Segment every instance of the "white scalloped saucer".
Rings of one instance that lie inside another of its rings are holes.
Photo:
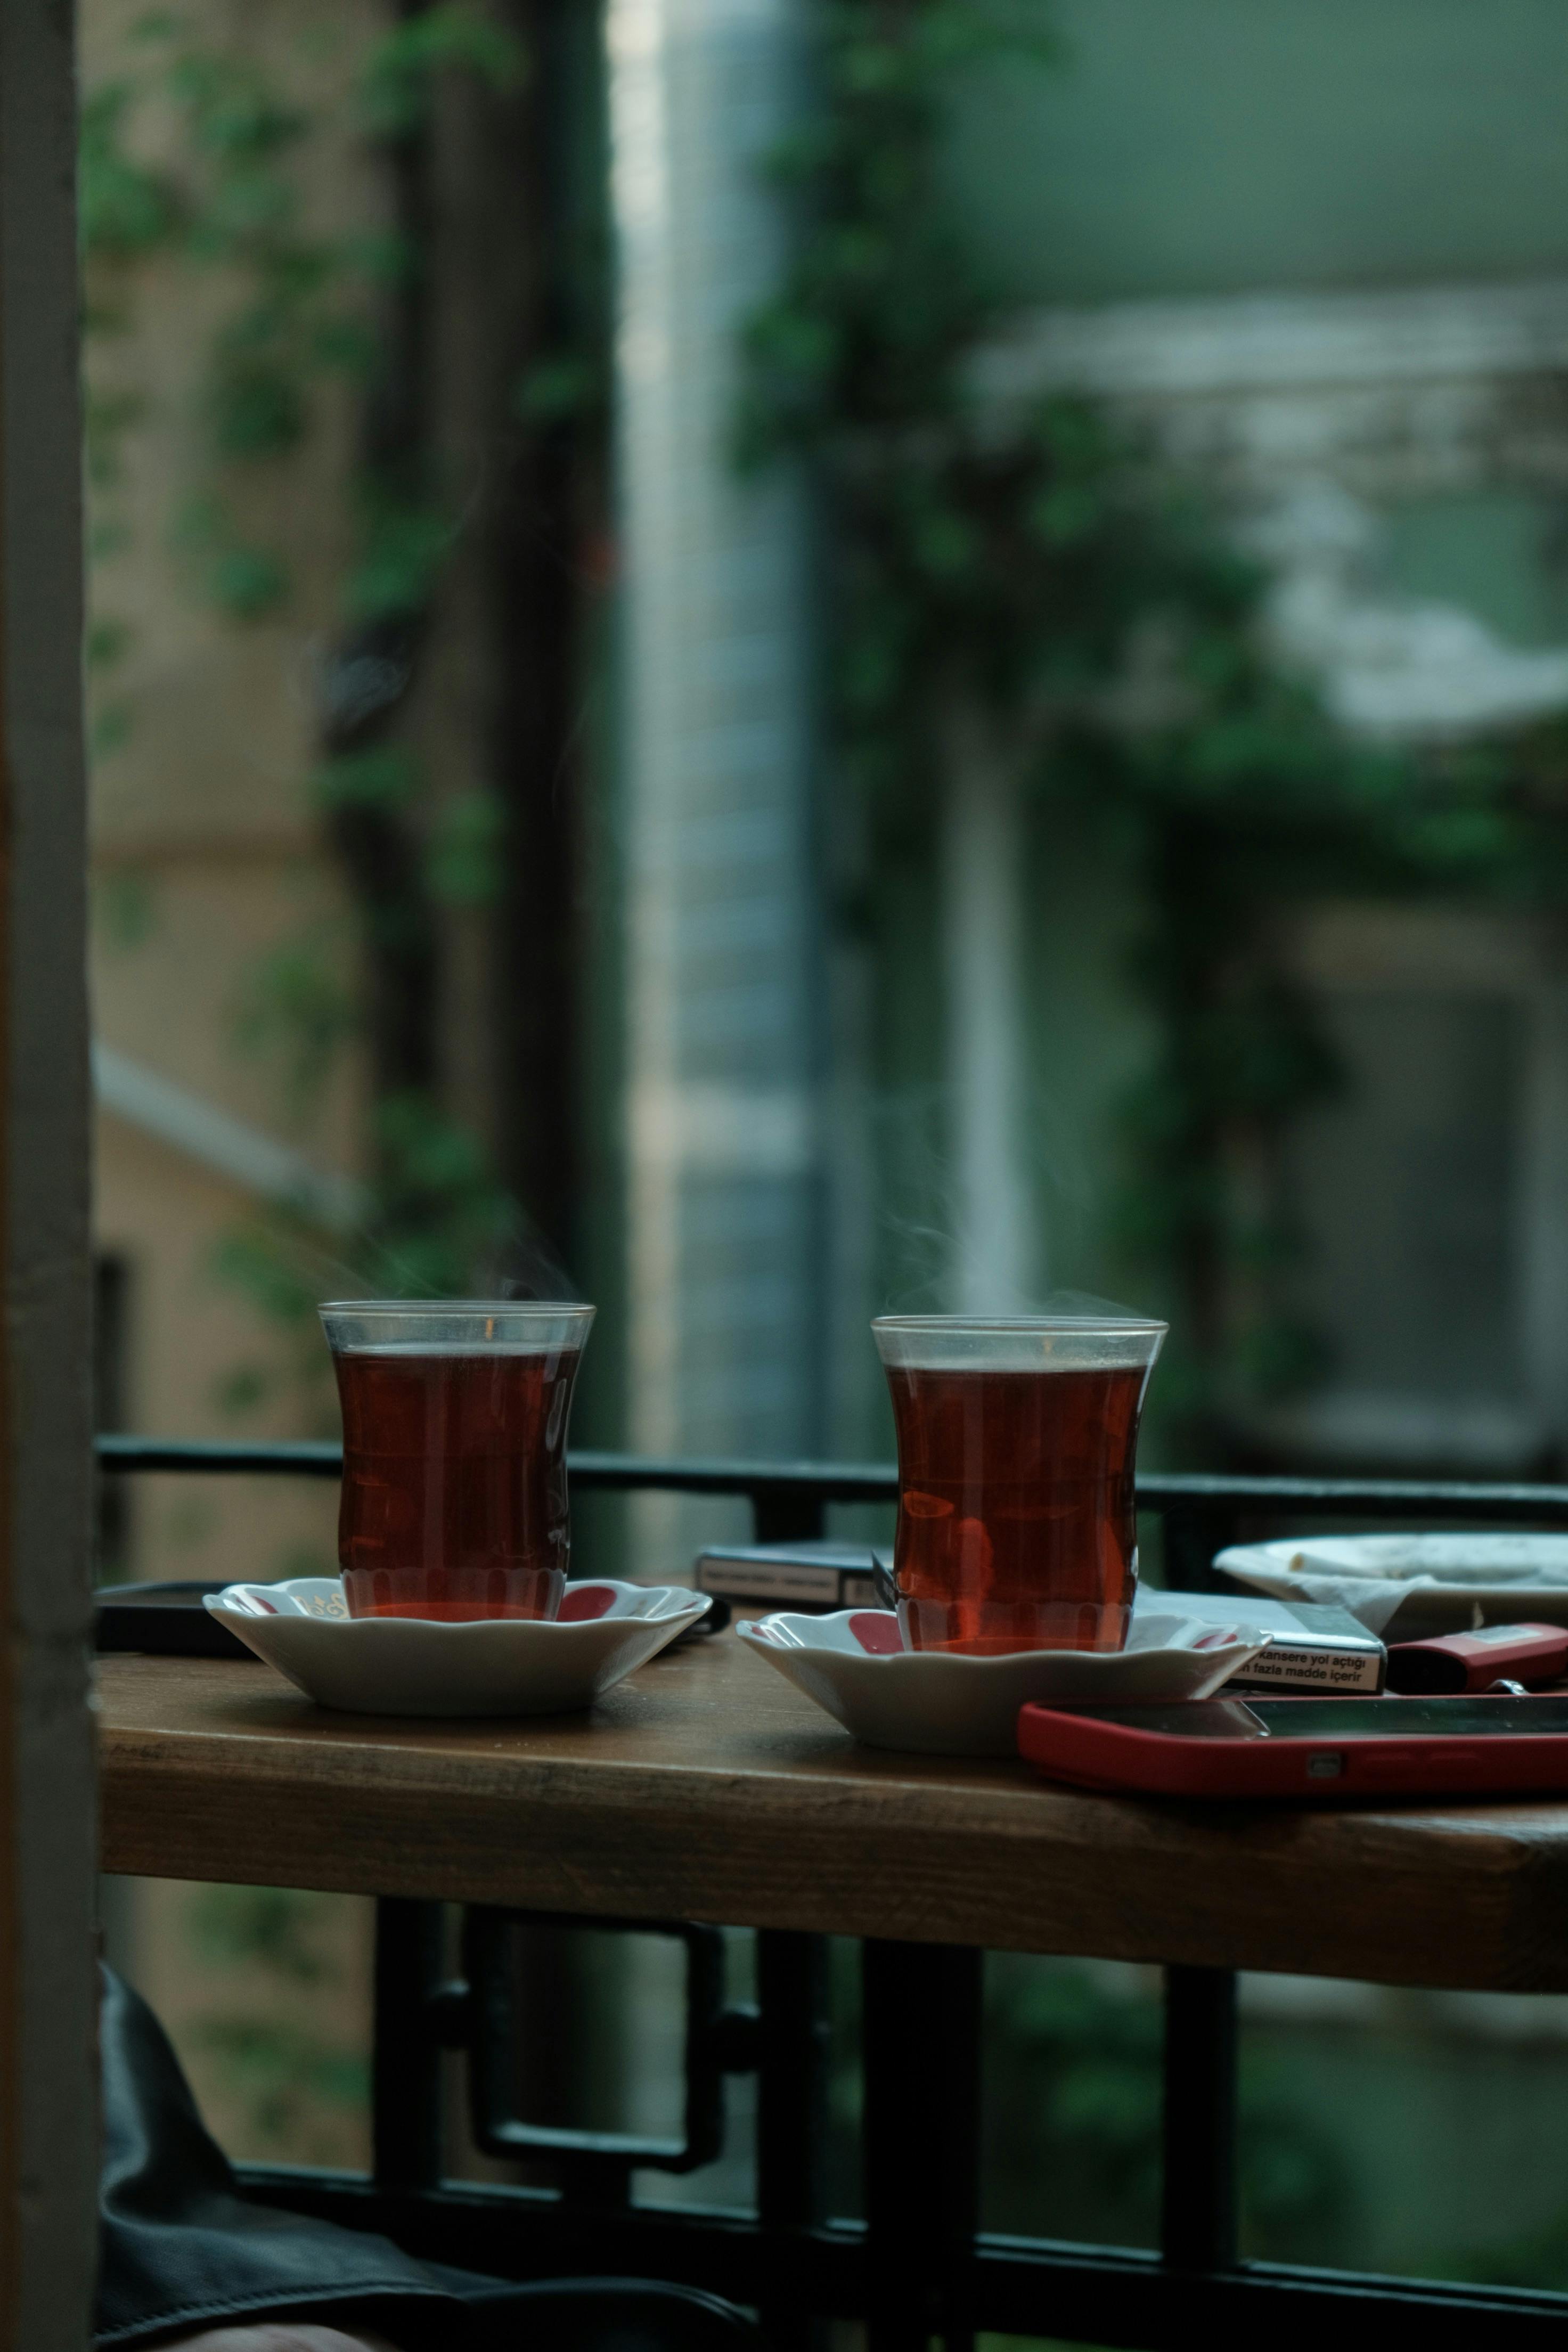
[[[820,1616],[780,1612],[737,1629],[751,1652],[784,1675],[867,1745],[905,1751],[976,1757],[1015,1756],[1018,1712],[1024,1704],[1155,1704],[1207,1698],[1268,1645],[1272,1636],[1241,1622],[1230,1627],[1173,1614],[1138,1613],[1121,1652],[1039,1650],[985,1658],[904,1649],[896,1617],[890,1611],[858,1610]]]
[[[428,1717],[544,1715],[583,1709],[698,1621],[710,1606],[709,1597],[686,1588],[640,1586],[605,1580],[568,1584],[556,1620],[498,1619],[449,1622],[407,1618],[348,1616],[340,1579],[314,1578],[276,1583],[235,1585],[206,1598],[205,1605],[234,1634],[321,1706],[354,1712]]]

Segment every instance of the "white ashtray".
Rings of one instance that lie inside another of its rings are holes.
[[[311,1578],[270,1584],[240,1584],[206,1597],[205,1606],[238,1638],[320,1706],[355,1712],[426,1717],[485,1717],[557,1714],[584,1708],[702,1617],[710,1598],[687,1588],[645,1586],[608,1580],[568,1584],[556,1620],[492,1619],[452,1622],[409,1618],[349,1616],[339,1579]]]
[[[1173,1614],[1137,1613],[1121,1652],[1042,1650],[989,1657],[904,1650],[896,1616],[888,1611],[855,1610],[822,1616],[782,1612],[738,1628],[742,1642],[839,1721],[858,1740],[879,1748],[942,1755],[996,1757],[1016,1755],[1017,1714],[1024,1704],[1155,1704],[1206,1698],[1269,1644],[1271,1635],[1239,1623],[1230,1627]]]
[[[1217,1555],[1214,1566],[1237,1581],[1281,1599],[1337,1605],[1347,1609],[1374,1633],[1389,1639],[1416,1638],[1525,1620],[1568,1626],[1568,1534],[1461,1532],[1310,1537],[1231,1547]]]

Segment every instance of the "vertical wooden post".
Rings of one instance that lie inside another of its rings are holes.
[[[87,1033],[84,967],[85,846],[80,708],[81,574],[72,30],[69,0],[0,0],[0,1275],[5,1304],[0,1328],[0,2346],[4,2352],[80,2352],[90,2332],[97,2155],[93,1920],[94,1811],[88,1680],[89,1450]]]

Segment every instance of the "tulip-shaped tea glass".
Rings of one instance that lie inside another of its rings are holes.
[[[1135,1450],[1144,1390],[1167,1326],[1141,1318],[1058,1317],[1003,1318],[890,1316],[871,1326],[892,1395],[900,1485],[893,1577],[905,1646],[985,1656],[1046,1647],[1118,1651],[1126,1640],[1136,1579]]]
[[[344,1455],[338,1549],[349,1614],[459,1620],[502,1617],[554,1618],[565,1585],[570,1547],[565,1450],[572,1390],[595,1310],[583,1305],[505,1301],[367,1301],[330,1303],[320,1309],[333,1359],[342,1412]]]

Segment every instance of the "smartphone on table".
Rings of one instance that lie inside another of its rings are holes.
[[[1568,1790],[1568,1694],[1536,1696],[1226,1698],[1159,1706],[1066,1709],[1030,1704],[1020,1710],[1018,1751],[1050,1779],[1089,1789],[1209,1798],[1343,1800],[1393,1793],[1448,1794]]]

